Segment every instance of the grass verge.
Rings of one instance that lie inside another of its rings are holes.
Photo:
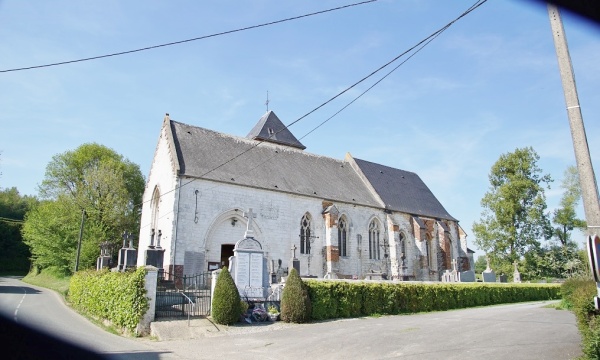
[[[69,286],[70,280],[70,276],[66,276],[58,274],[50,270],[44,269],[39,273],[35,272],[31,272],[25,276],[21,281],[34,285],[50,289],[55,291],[65,298],[67,297]]]

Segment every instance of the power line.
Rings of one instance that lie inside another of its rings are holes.
[[[479,0],[482,2],[479,2],[470,7],[465,13],[458,18],[441,29],[433,35],[427,38],[426,37],[426,42],[422,42],[410,49],[406,53],[411,51],[421,44],[407,59],[403,61],[382,77],[372,85],[328,118],[312,129],[300,138],[299,140],[301,140],[319,128],[348,107],[364,95],[373,88],[390,75],[414,56],[451,26],[456,21],[467,14],[487,1],[488,0]]]
[[[351,4],[306,14],[283,19],[260,24],[212,34],[193,38],[150,46],[131,50],[84,58],[53,63],[32,66],[1,70],[0,73],[14,72],[69,64],[100,59],[105,58],[123,55],[150,50],[170,46],[191,42],[234,33],[258,28],[313,16],[369,3],[375,2],[378,0],[368,0]]]
[[[234,161],[276,135],[292,126],[342,95],[374,75],[396,61],[403,56],[418,48],[408,59],[397,66],[376,82],[364,92],[332,116],[305,135],[306,136],[343,110],[355,101],[365,93],[370,90],[393,72],[400,66],[417,53],[439,35],[455,23],[488,1],[486,0],[478,0],[469,8],[456,18],[399,55],[395,57],[369,74],[321,104],[283,128],[272,134],[267,139],[258,141],[247,149],[228,160],[196,177],[191,180],[180,185],[160,195],[161,197],[185,186],[193,182],[197,179],[205,176]],[[152,200],[148,200],[135,206],[140,206]]]

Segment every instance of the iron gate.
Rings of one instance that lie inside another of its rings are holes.
[[[155,318],[187,317],[190,316],[206,316],[210,314],[211,302],[211,273],[208,272],[189,276],[177,276],[173,274],[165,272],[159,272],[157,284],[156,295]]]

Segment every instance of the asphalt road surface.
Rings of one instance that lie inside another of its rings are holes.
[[[21,358],[38,358],[41,353],[47,358],[84,358],[62,340],[91,351],[88,357],[98,354],[102,357],[124,359],[312,359],[508,359],[574,359],[581,355],[579,334],[572,313],[546,307],[543,302],[517,304],[422,314],[341,320],[289,326],[270,331],[268,327],[252,329],[247,327],[215,336],[181,340],[158,341],[147,338],[138,339],[126,338],[107,333],[67,307],[55,292],[23,283],[14,278],[0,277],[0,313],[6,320],[0,326],[0,336],[8,353]],[[60,341],[40,340],[30,333],[22,334],[22,329],[36,329]],[[186,320],[178,326],[187,326]]]

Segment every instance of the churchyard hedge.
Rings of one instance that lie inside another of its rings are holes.
[[[574,278],[568,280],[561,286],[561,290],[563,297],[562,306],[573,311],[576,317],[578,327],[582,337],[582,350],[584,354],[584,359],[600,359],[600,313],[595,308],[593,299],[597,294],[596,283],[590,279]]]
[[[327,281],[305,280],[308,289],[312,305],[312,319],[319,320],[376,315],[397,314],[445,310],[517,302],[560,299],[560,286],[552,284],[481,284],[477,283],[465,284],[389,283],[354,282],[344,281]]]
[[[114,325],[132,333],[134,333],[139,322],[150,306],[146,295],[145,282],[146,271],[142,266],[131,272],[116,272],[88,270],[75,273],[71,278],[69,287],[68,298],[74,308],[86,314],[101,320],[108,320]]]

